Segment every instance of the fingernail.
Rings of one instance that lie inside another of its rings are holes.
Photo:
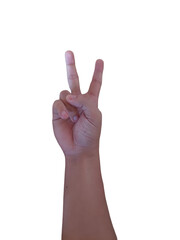
[[[69,64],[73,64],[74,62],[74,56],[72,51],[66,51],[65,54],[66,63]]]
[[[78,120],[78,116],[76,114],[73,118],[74,121],[76,122]]]
[[[63,118],[67,118],[68,116],[67,112],[66,111],[62,111],[62,116]]]
[[[76,95],[68,95],[67,98],[68,100],[72,100],[76,98]]]

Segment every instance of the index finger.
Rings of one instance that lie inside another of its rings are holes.
[[[75,60],[74,55],[72,51],[66,51],[65,54],[66,65],[67,73],[68,83],[71,90],[71,93],[74,94],[80,94],[81,92],[80,90],[79,79],[76,68],[75,64]]]

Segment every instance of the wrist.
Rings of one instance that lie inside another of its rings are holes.
[[[80,154],[76,155],[66,155],[65,157],[65,161],[66,171],[74,171],[87,173],[88,171],[88,175],[96,174],[97,172],[98,176],[101,171],[100,166],[100,159],[99,150],[96,150],[92,152],[81,152]]]
[[[66,162],[67,161],[77,161],[75,162],[82,160],[87,160],[92,161],[96,159],[97,160],[99,160],[99,146],[95,147],[97,148],[89,149],[87,149],[83,148],[83,149],[78,151],[74,151],[73,153],[68,154],[64,154]]]

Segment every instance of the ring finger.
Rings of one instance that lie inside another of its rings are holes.
[[[79,117],[79,112],[78,114],[77,108],[74,107],[67,102],[66,97],[66,96],[70,94],[70,92],[66,90],[62,91],[61,90],[59,98],[64,104],[65,105],[68,112],[69,116],[71,120],[71,121],[76,122]]]

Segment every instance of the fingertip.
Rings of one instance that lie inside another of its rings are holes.
[[[65,53],[65,54],[69,52],[69,53],[73,53],[73,51],[69,50],[68,49]]]
[[[97,59],[96,62],[96,69],[97,71],[101,71],[102,73],[104,66],[104,61],[101,59]]]
[[[65,53],[65,56],[66,64],[70,65],[68,64],[74,64],[75,60],[74,59],[74,55],[72,51],[71,50],[67,50]]]
[[[73,121],[76,122],[77,122],[78,118],[78,116],[76,115],[74,116],[73,117]]]

